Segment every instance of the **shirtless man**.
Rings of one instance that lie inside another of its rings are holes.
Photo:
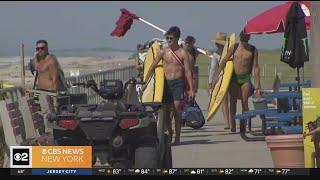
[[[233,76],[232,74],[229,91],[230,97],[230,109],[231,131],[236,133],[236,126],[235,119],[233,118],[236,113],[236,109],[237,99],[240,87],[241,91],[242,112],[249,111],[248,103],[248,99],[251,93],[251,72],[254,71],[255,80],[256,88],[254,89],[261,89],[260,80],[260,71],[258,63],[258,51],[256,48],[253,55],[251,51],[252,45],[247,42],[250,40],[250,35],[246,34],[242,31],[240,34],[240,43],[235,51],[235,46],[231,46],[226,56],[222,59],[217,72],[214,79],[215,85],[218,81],[220,72],[224,69],[226,64],[228,60],[230,60],[231,56],[234,55],[233,59],[234,65]]]
[[[38,80],[37,89],[45,90],[50,91],[56,92],[58,87],[58,67],[57,60],[55,56],[49,54],[48,49],[48,44],[46,40],[40,40],[36,42],[36,51],[34,54],[35,64],[35,68],[38,74]]]
[[[189,57],[189,61],[192,75],[193,83],[193,88],[196,94],[197,90],[197,86],[195,70],[195,65],[197,57],[199,54],[199,53],[194,47],[194,45],[196,41],[194,37],[192,36],[187,36],[185,40],[185,44],[184,47],[187,52]],[[190,88],[188,85],[186,90],[187,95],[190,95]]]
[[[163,66],[165,74],[165,83],[164,87],[163,102],[164,118],[169,133],[170,139],[172,139],[173,133],[170,116],[172,106],[175,122],[175,133],[176,131],[175,139],[173,145],[177,145],[180,143],[181,121],[181,112],[180,103],[183,98],[184,84],[183,73],[185,69],[185,76],[186,76],[191,90],[190,95],[194,98],[194,90],[192,85],[192,81],[191,70],[189,63],[188,54],[185,50],[178,45],[178,41],[180,37],[180,30],[178,27],[174,26],[167,31],[165,35],[168,43],[168,47],[161,49],[157,55],[146,76],[146,84],[149,80],[153,74],[157,65],[162,58],[163,60]],[[173,52],[177,55],[183,65],[183,67],[174,56]],[[142,90],[145,90],[147,84],[142,86]]]

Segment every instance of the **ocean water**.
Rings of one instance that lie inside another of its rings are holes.
[[[133,51],[129,51],[113,49],[109,48],[95,48],[91,49],[71,49],[61,50],[57,50],[53,49],[49,52],[58,56],[65,57],[92,57],[105,58],[107,59],[117,57],[128,56],[129,54],[129,56],[134,53]]]
[[[67,49],[61,50],[49,49],[49,53],[54,54],[58,59],[62,57],[92,57],[102,59],[126,58],[130,56],[134,53],[133,51],[119,50],[108,48],[96,48],[92,49]],[[16,64],[20,63],[21,58],[22,57],[14,55],[16,56],[0,56],[0,68],[3,68],[13,64]],[[26,66],[33,56],[33,52],[25,52],[25,55],[24,60]]]

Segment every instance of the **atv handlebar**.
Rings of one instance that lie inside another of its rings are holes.
[[[162,103],[160,102],[145,102],[141,104],[143,105],[142,106],[146,107],[150,107],[154,110],[152,111],[157,111],[162,107]]]
[[[100,91],[98,90],[96,82],[93,80],[89,80],[86,82],[73,83],[72,85],[76,87],[81,86],[87,88],[91,88],[97,93]],[[144,82],[138,82],[136,78],[132,78],[128,80],[124,85],[124,90],[126,90],[128,85],[130,84],[137,85],[137,84],[142,85],[146,83]]]
[[[130,84],[135,85],[142,85],[146,83],[142,82],[138,82],[136,78],[132,78],[130,79],[126,82],[124,86],[124,90],[128,88],[126,87]]]
[[[85,88],[90,88],[96,92],[96,93],[100,95],[99,92],[99,90],[98,90],[96,82],[93,80],[88,80],[87,82],[73,83],[72,85],[76,87],[81,86]]]

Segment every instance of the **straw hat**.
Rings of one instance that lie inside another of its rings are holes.
[[[222,32],[217,32],[216,35],[215,40],[211,40],[211,42],[217,43],[223,45],[225,45],[226,41],[226,34]]]

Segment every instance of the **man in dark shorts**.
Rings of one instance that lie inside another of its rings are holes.
[[[192,76],[193,80],[193,85],[195,93],[197,92],[197,85],[196,76],[197,78],[195,67],[196,61],[199,54],[199,53],[194,46],[196,39],[192,36],[187,36],[185,40],[185,44],[184,47],[187,52],[189,57],[189,61],[191,69]],[[190,93],[190,87],[188,86],[186,86],[186,92],[189,96]]]
[[[180,143],[181,121],[181,112],[180,103],[183,97],[184,89],[184,75],[187,79],[191,90],[190,96],[194,97],[194,90],[192,84],[192,80],[190,64],[188,58],[188,54],[185,49],[181,48],[178,43],[180,36],[180,29],[175,26],[169,29],[166,33],[165,36],[168,43],[168,47],[161,49],[158,53],[146,76],[146,83],[148,83],[151,76],[153,75],[154,71],[161,59],[163,59],[163,65],[165,76],[165,83],[164,88],[163,101],[164,119],[171,139],[173,135],[173,131],[171,125],[171,121],[170,114],[173,109],[173,113],[175,121],[175,133],[176,131],[175,139],[173,145],[177,145]],[[142,86],[142,90],[145,90],[147,84]]]

